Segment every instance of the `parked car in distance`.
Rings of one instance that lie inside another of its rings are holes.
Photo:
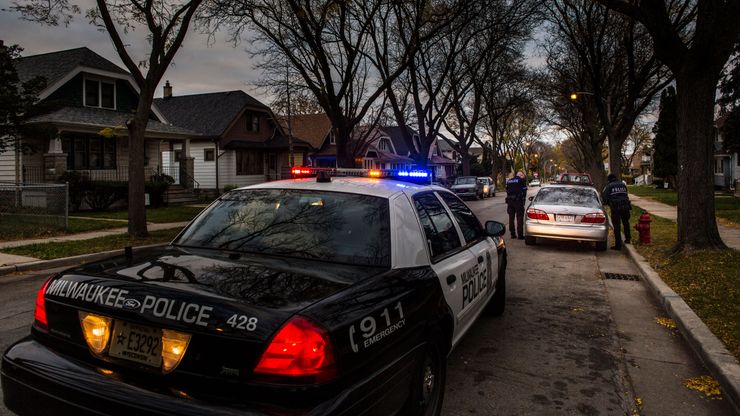
[[[530,182],[529,186],[532,187],[540,187],[541,185],[541,183],[539,179],[534,179]]]
[[[461,176],[456,178],[454,183],[450,188],[451,191],[461,198],[474,198],[479,199],[483,197],[483,185],[478,182],[477,177],[473,176]]]
[[[587,241],[595,242],[596,249],[602,251],[607,248],[608,228],[607,216],[598,192],[592,186],[570,185],[557,184],[544,187],[533,197],[529,198],[531,202],[526,212],[525,225],[525,245],[535,245],[538,238]]]
[[[482,192],[484,198],[489,197],[495,197],[495,185],[493,179],[490,177],[477,177],[477,181],[484,186]]]

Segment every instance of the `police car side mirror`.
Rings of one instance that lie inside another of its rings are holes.
[[[499,222],[495,221],[487,221],[485,225],[486,231],[489,236],[499,237],[504,235],[506,231],[505,225]]]

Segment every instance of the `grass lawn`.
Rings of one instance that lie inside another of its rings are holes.
[[[136,246],[170,242],[181,229],[177,228],[150,232],[149,238],[141,239],[130,239],[127,234],[123,234],[96,238],[87,240],[60,242],[27,245],[0,250],[5,253],[32,257],[46,260],[105,251],[124,248],[126,246]]]
[[[158,223],[184,222],[190,220],[203,210],[202,208],[179,206],[173,206],[173,207],[151,208],[146,209],[147,222]],[[128,220],[128,211],[124,210],[118,211],[90,212],[77,213],[78,216],[100,218],[117,219]]]
[[[649,246],[634,245],[637,251],[646,258],[651,265],[660,275],[663,281],[679,294],[710,329],[727,347],[727,349],[740,361],[740,279],[738,275],[738,266],[740,262],[740,251],[735,250],[713,251],[699,251],[688,255],[670,253],[676,242],[676,223],[653,215],[651,227],[653,245]],[[638,215],[631,215],[632,227],[637,221]],[[637,207],[633,212],[639,212],[641,208]]]
[[[67,231],[62,230],[41,224],[32,224],[20,222],[9,217],[2,217],[0,220],[0,241],[10,241],[23,239],[48,237],[114,228],[123,227],[127,225],[121,222],[101,220],[88,220],[69,218],[69,227]]]
[[[716,216],[734,223],[740,226],[740,198],[729,196],[715,196],[715,206]],[[650,198],[669,205],[677,206],[677,194],[674,190],[662,189],[657,189],[652,186],[636,186],[632,185],[627,187],[630,192],[638,196]]]

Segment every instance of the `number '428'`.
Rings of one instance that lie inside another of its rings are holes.
[[[249,317],[245,315],[234,314],[225,322],[233,328],[245,330],[249,331],[253,331],[257,328],[258,319],[255,317]]]

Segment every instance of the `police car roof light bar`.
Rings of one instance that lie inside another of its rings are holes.
[[[358,177],[383,178],[418,183],[430,183],[433,175],[430,171],[418,169],[406,170],[370,169],[336,168],[326,168],[304,167],[296,166],[291,168],[291,174],[296,178],[316,177],[318,182],[330,182],[332,177]]]

